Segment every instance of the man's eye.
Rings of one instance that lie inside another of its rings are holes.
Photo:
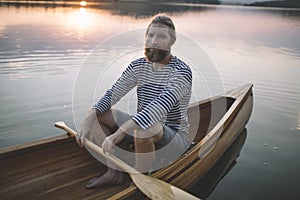
[[[159,33],[158,38],[163,39],[167,38],[166,35],[160,34]]]

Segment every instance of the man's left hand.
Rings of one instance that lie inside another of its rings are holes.
[[[113,134],[105,138],[104,142],[102,144],[102,148],[105,153],[112,153],[113,149],[113,147],[122,141],[125,135],[124,133],[118,130],[119,131],[117,131]]]

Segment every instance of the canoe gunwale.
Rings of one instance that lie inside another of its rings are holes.
[[[253,84],[248,84],[232,90],[226,93],[225,97],[234,98],[235,100],[231,106],[224,115],[221,119],[209,133],[198,143],[184,155],[176,161],[170,165],[154,173],[152,176],[167,181],[176,186],[179,184],[174,183],[173,179],[176,179],[176,176],[186,169],[187,169],[195,163],[200,160],[204,160],[210,154],[208,153],[205,157],[199,158],[199,151],[203,145],[219,132],[225,132],[226,130],[234,120],[241,108],[250,96],[252,99],[252,90]],[[133,194],[138,189],[134,186],[132,186],[111,197],[111,199],[117,199],[126,198]],[[209,103],[213,100],[215,100],[224,96],[217,96],[217,97],[200,101],[204,105]],[[193,103],[191,107],[197,105],[197,103]],[[236,138],[240,132],[236,134]],[[244,124],[242,128],[246,127]],[[226,149],[222,152],[224,153]],[[184,187],[181,189],[186,189]],[[185,187],[189,188],[189,186]],[[252,111],[252,105],[251,108]]]
[[[66,143],[73,142],[73,137],[72,137],[67,134],[62,134],[64,135],[59,135],[35,141],[33,141],[23,144],[21,144],[5,148],[0,149],[0,160],[2,160],[10,158],[15,156],[19,156],[23,154],[30,153],[30,152],[40,150],[40,149],[51,148],[54,146],[59,145]]]
[[[172,172],[176,171],[176,165],[178,170],[178,166],[183,166],[187,159],[193,157],[194,159],[198,158],[200,148],[218,132],[220,132],[225,131],[225,130],[230,124],[232,120],[237,114],[239,110],[239,106],[240,108],[246,100],[248,98],[243,98],[239,101],[238,97],[230,108],[222,118],[210,132],[198,143],[188,152],[180,159],[179,159],[174,163],[168,167],[159,171],[160,173],[157,174],[157,178],[161,178],[160,174],[164,174],[164,170],[167,171],[172,171]],[[246,94],[240,97],[247,97],[251,91],[252,86],[251,86]],[[195,154],[197,154],[196,158]]]
[[[230,98],[234,99],[229,108],[227,108],[225,113],[221,118],[207,134],[207,135],[197,143],[175,162],[168,166],[155,172],[152,176],[158,178],[185,189],[189,188],[192,182],[183,183],[183,184],[177,182],[184,176],[184,172],[191,171],[189,168],[195,168],[201,164],[206,158],[210,156],[210,153],[214,151],[215,147],[212,148],[205,157],[199,158],[199,151],[206,143],[216,137],[218,137],[218,144],[223,135],[235,120],[245,103],[249,98],[253,99],[252,94],[252,84],[248,84],[232,90],[222,95],[207,99],[191,104],[189,108],[196,106],[209,106],[215,100],[222,98]],[[52,148],[59,145],[63,145],[69,143],[74,143],[74,138],[65,134],[27,143],[6,148],[0,150],[0,161],[4,163],[6,159],[19,156],[42,149]],[[110,199],[114,199],[135,198],[139,196],[138,189],[133,185],[111,195]],[[227,144],[232,143],[239,133],[234,133],[232,141],[223,141]],[[208,165],[212,165],[215,163],[211,163]],[[245,123],[250,119],[248,118]],[[246,125],[244,124],[242,128]]]

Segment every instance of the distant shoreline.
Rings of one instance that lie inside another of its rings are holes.
[[[294,0],[283,0],[281,1],[271,1],[257,2],[248,4],[244,4],[244,6],[253,6],[262,7],[260,6],[267,7],[274,7],[291,8],[300,8],[300,1]]]
[[[236,6],[255,7],[259,7],[282,8],[292,8],[290,9],[296,8],[296,9],[300,8],[300,1],[294,0],[271,1],[257,2],[248,4],[236,3],[223,3],[217,0],[194,0],[190,1],[186,0],[177,0],[170,2],[171,1],[161,0],[152,1],[148,0],[86,0],[90,6],[98,4],[113,3],[149,3],[158,4],[160,3],[165,4],[190,5],[197,4],[221,5]],[[0,0],[0,6],[11,5],[43,5],[48,6],[52,5],[67,6],[75,6],[79,5],[80,1],[72,0]]]

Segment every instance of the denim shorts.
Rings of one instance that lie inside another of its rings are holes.
[[[173,150],[186,149],[190,144],[190,143],[188,139],[188,135],[186,134],[177,133],[177,130],[174,129],[168,126],[164,125],[163,128],[163,135],[161,139],[155,144],[156,150],[157,150],[165,146],[170,143],[171,146]],[[119,110],[113,109],[112,110],[114,120],[118,127],[119,127],[124,123],[129,120],[134,116],[132,116]],[[129,133],[124,137],[123,141],[129,144],[134,144],[134,140],[133,133]]]

